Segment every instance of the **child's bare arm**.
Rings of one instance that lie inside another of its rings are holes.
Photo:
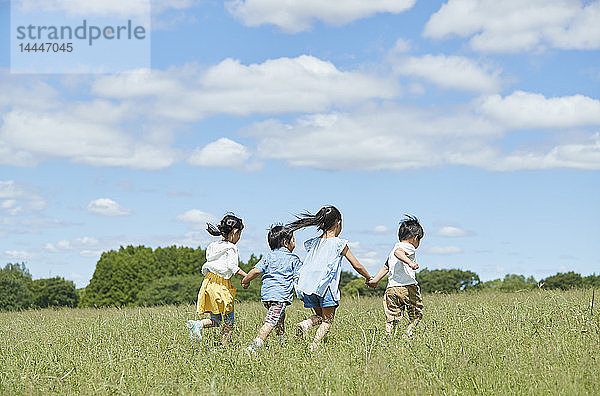
[[[410,266],[411,269],[416,270],[419,268],[419,265],[415,262],[411,260],[401,248],[397,248],[394,252],[394,254],[396,258]]]
[[[365,268],[356,258],[352,253],[348,247],[347,245],[342,251],[342,255],[346,257],[350,263],[353,268],[361,275],[367,279],[371,279],[371,277],[367,270]]]
[[[372,282],[376,283],[380,281],[389,271],[389,268],[386,261],[386,264],[382,266],[382,267],[375,276],[372,281]]]
[[[236,273],[236,275],[241,276],[239,277],[245,278],[247,275],[247,273],[241,269],[239,269]]]
[[[243,284],[248,284],[260,274],[260,270],[256,269],[258,268],[253,268],[249,273],[245,275],[241,282]]]

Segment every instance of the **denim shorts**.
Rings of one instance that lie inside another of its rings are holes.
[[[234,324],[235,320],[234,310],[230,312],[225,314],[218,314],[210,313],[211,319],[217,323],[217,326],[220,326],[223,319],[224,319],[225,324]]]
[[[322,297],[315,294],[307,295],[303,295],[304,308],[328,307],[335,307],[339,306],[339,302],[334,299],[330,288],[328,288],[324,296]]]

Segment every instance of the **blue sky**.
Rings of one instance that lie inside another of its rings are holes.
[[[477,0],[440,2],[407,0],[282,2],[275,0],[201,1],[155,1],[152,8],[151,69],[126,70],[112,74],[14,74],[10,67],[10,2],[0,0],[0,263],[25,262],[35,278],[60,275],[82,287],[88,283],[101,252],[127,245],[205,247],[211,240],[203,224],[233,210],[247,225],[239,245],[242,258],[267,252],[266,231],[271,223],[291,221],[295,213],[333,203],[344,215],[344,236],[359,260],[374,274],[395,242],[397,227],[406,212],[420,218],[427,234],[416,254],[421,267],[473,270],[485,281],[513,273],[542,277],[572,270],[585,275],[600,272],[600,259],[595,249],[600,235],[600,88],[600,27],[600,1],[535,0],[530,2]],[[123,2],[106,1],[92,11],[86,1],[52,0],[57,8],[66,7],[84,17],[125,10]],[[315,234],[314,229],[297,232],[300,241]]]

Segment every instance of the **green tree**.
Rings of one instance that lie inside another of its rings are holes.
[[[372,289],[365,284],[365,279],[361,277],[361,278],[356,277],[347,283],[341,290],[342,295],[350,297],[365,296],[382,296],[387,286],[387,277],[382,278],[379,282],[376,289]]]
[[[564,290],[574,288],[581,288],[584,284],[583,279],[580,274],[571,271],[566,273],[558,273],[543,280],[543,287],[549,289],[560,289]]]
[[[73,282],[60,277],[55,277],[53,278],[33,280],[29,288],[31,289],[33,306],[41,308],[62,306],[71,307],[76,307],[78,303],[79,297],[77,293]]]
[[[165,248],[158,248],[154,251],[150,248],[142,246],[121,247],[118,251],[111,251],[103,253],[96,266],[94,274],[81,300],[81,306],[125,306],[135,304],[139,293],[148,283],[165,277],[200,274],[200,268],[206,260],[205,251],[199,248],[179,247],[173,246]]]
[[[343,289],[349,282],[358,278],[359,277],[350,272],[346,271],[341,271],[339,286],[340,290],[344,290]]]
[[[498,279],[490,281],[485,282],[481,284],[482,289],[490,289],[508,292],[520,290],[530,290],[537,287],[537,283],[534,278],[530,276],[526,279],[524,275],[508,274],[502,279]]]
[[[24,263],[18,264],[8,263],[4,268],[0,268],[0,310],[19,310],[29,308],[32,304],[32,297],[30,289],[31,280],[31,276],[26,268]]]
[[[600,275],[597,275],[593,274],[583,278],[583,283],[584,287],[588,287],[599,288],[600,286]]]
[[[416,274],[417,280],[423,292],[443,292],[447,293],[478,288],[480,283],[479,275],[471,271],[465,271],[454,269],[428,270],[426,268]]]
[[[142,290],[138,293],[136,305],[148,306],[153,305],[174,305],[195,303],[197,299],[199,289],[203,278],[199,275],[182,275],[180,276],[165,277],[147,283]]]

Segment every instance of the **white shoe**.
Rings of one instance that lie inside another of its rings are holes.
[[[307,336],[308,336],[309,328],[310,330],[309,326],[304,325],[303,322],[301,322],[296,325],[296,335],[299,337],[303,338]]]

